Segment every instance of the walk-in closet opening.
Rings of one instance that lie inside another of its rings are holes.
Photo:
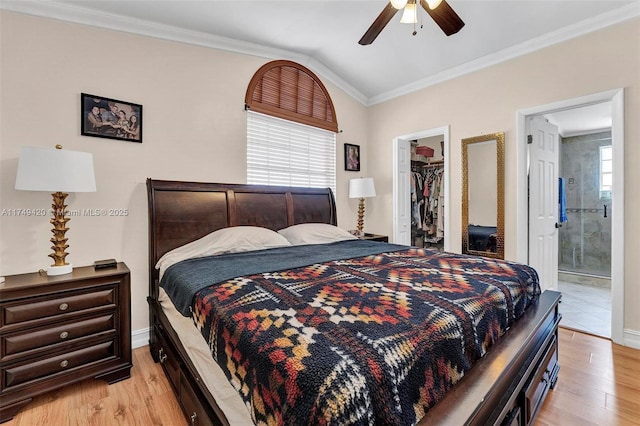
[[[420,247],[431,247],[444,250],[444,207],[445,203],[444,178],[444,142],[441,135],[411,140],[411,244]]]

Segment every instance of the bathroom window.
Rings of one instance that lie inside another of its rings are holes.
[[[607,146],[601,146],[600,149],[600,199],[611,199],[612,183],[612,145]]]

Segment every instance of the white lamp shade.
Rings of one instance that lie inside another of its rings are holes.
[[[400,22],[403,23],[417,23],[417,10],[416,3],[408,3],[405,7]]]
[[[376,194],[375,189],[374,182],[373,178],[357,178],[350,180],[349,189],[349,198],[363,198],[374,197]]]
[[[426,0],[428,5],[431,10],[435,9],[439,6],[442,1],[443,0]]]
[[[21,147],[15,186],[16,190],[22,190],[56,192],[96,192],[96,186],[93,162],[93,155],[90,153],[57,149],[33,147]]]

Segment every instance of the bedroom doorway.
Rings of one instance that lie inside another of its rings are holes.
[[[552,116],[556,113],[609,102],[611,106],[611,143],[612,169],[612,186],[616,189],[612,192],[608,214],[611,224],[611,257],[610,336],[615,343],[624,344],[625,337],[624,332],[624,215],[624,96],[623,89],[619,89],[519,111],[517,115],[518,120],[517,129],[519,143],[517,148],[518,170],[518,224],[517,228],[518,240],[518,260],[528,264],[532,256],[528,246],[530,227],[535,225],[528,220],[530,198],[538,196],[538,193],[528,193],[530,158],[529,151],[532,147],[527,144],[527,123],[530,118],[536,116]],[[557,267],[559,261],[557,254],[554,262]],[[545,275],[543,270],[541,276]]]
[[[434,151],[438,150],[438,163],[433,162],[433,166],[437,165],[441,169],[442,179],[442,189],[439,199],[443,203],[438,225],[435,227],[445,234],[440,243],[440,248],[450,252],[450,219],[449,196],[450,192],[449,175],[449,126],[441,127],[405,135],[393,139],[393,229],[392,242],[399,244],[411,245],[415,243],[412,233],[412,200],[411,196],[412,150],[412,141],[414,145],[414,152],[416,145],[433,146]],[[414,160],[413,167],[420,166]],[[425,160],[425,164],[432,163]],[[434,146],[433,141],[438,141]],[[433,169],[430,164],[429,169]]]
[[[576,118],[583,116],[584,122],[593,127],[584,131],[567,129],[560,136],[560,175],[563,179],[564,222],[558,232],[558,288],[563,294],[563,303],[561,307],[563,326],[607,338],[611,337],[611,252],[612,236],[611,209],[612,187],[611,183],[613,171],[612,162],[611,129],[596,124],[599,119],[602,125],[611,124],[610,102],[568,111],[567,114],[576,114]],[[560,117],[550,116],[550,120],[557,120],[561,123],[565,119],[560,112]]]

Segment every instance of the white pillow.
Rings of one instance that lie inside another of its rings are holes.
[[[213,232],[197,240],[174,249],[164,254],[156,264],[156,269],[160,269],[160,278],[166,269],[172,265],[183,260],[227,253],[233,253],[242,252],[287,246],[291,246],[287,239],[272,230],[266,228],[251,226],[235,226],[221,229]]]
[[[321,223],[308,223],[295,225],[279,230],[278,233],[284,236],[292,245],[319,244],[330,243],[340,241],[358,239],[355,236],[344,230],[333,225]]]

